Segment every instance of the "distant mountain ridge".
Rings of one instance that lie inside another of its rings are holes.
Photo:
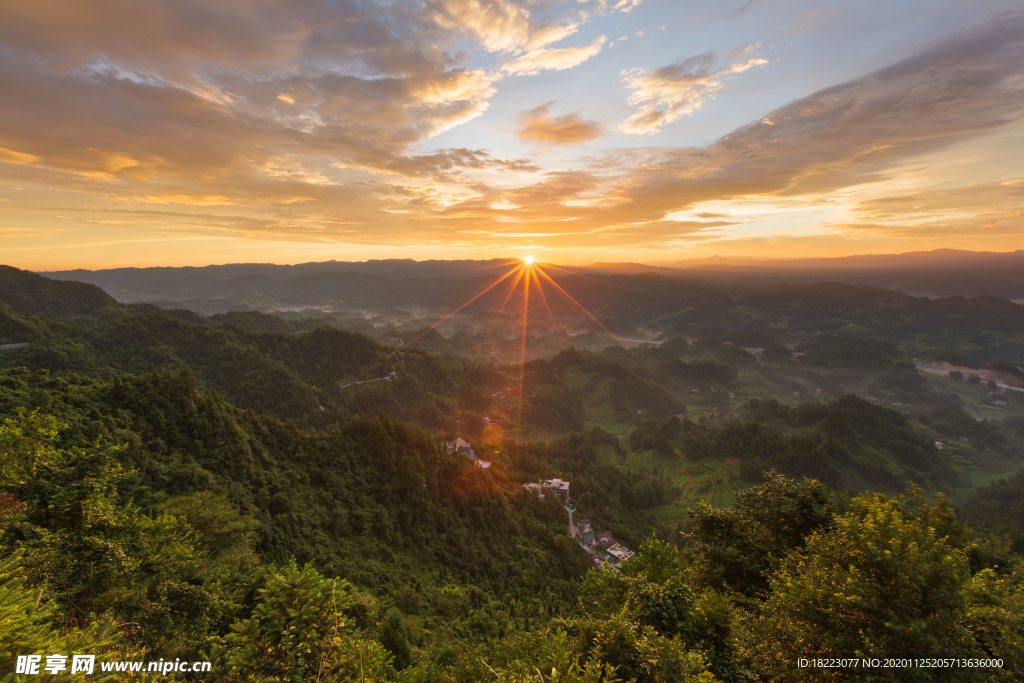
[[[677,269],[710,268],[791,269],[797,270],[810,269],[872,269],[898,267],[916,267],[920,268],[953,267],[960,268],[1024,266],[1024,249],[1008,252],[979,252],[951,249],[938,249],[929,251],[906,252],[895,254],[869,254],[834,257],[812,257],[788,259],[760,259],[738,258],[733,259],[717,256],[705,259],[680,260],[669,262],[657,262],[653,265]]]
[[[652,273],[667,277],[700,279],[723,284],[763,285],[781,281],[807,284],[820,281],[832,281],[897,289],[918,296],[987,295],[1024,301],[1024,249],[1011,252],[975,252],[963,250],[941,249],[899,254],[872,254],[825,258],[777,259],[730,259],[721,257],[652,263],[597,263],[559,266],[561,270],[582,274],[626,275]],[[218,299],[267,295],[281,288],[294,297],[301,278],[337,285],[343,280],[368,286],[372,282],[364,276],[378,277],[377,284],[410,279],[464,281],[501,272],[503,268],[518,262],[514,259],[466,260],[440,260],[384,259],[361,262],[328,261],[285,265],[261,263],[243,263],[187,267],[122,268],[91,271],[82,269],[39,273],[57,280],[74,280],[99,286],[121,302],[160,301],[182,302],[191,299]],[[327,273],[345,278],[323,278]]]

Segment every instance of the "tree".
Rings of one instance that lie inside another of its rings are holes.
[[[231,628],[231,632],[215,646],[210,656],[214,663],[214,671],[219,681],[286,681],[296,683],[311,681],[381,681],[391,657],[381,645],[347,628],[342,612],[351,605],[348,582],[325,579],[308,564],[300,569],[293,561],[272,577],[260,594],[260,601],[249,619],[237,622]]]
[[[128,624],[137,645],[144,636],[153,651],[165,656],[190,653],[205,639],[207,629],[235,607],[237,595],[231,595],[232,580],[200,577],[201,559],[195,547],[197,533],[181,519],[165,514],[150,519],[136,505],[120,502],[117,487],[127,474],[115,458],[121,447],[56,447],[64,426],[51,416],[22,410],[17,419],[7,419],[0,427],[0,491],[18,501],[18,510],[0,527],[0,546],[24,551],[23,567],[31,581],[51,586],[54,599],[64,608],[66,619],[87,619],[93,613],[114,612]]]
[[[915,656],[920,657],[976,654],[977,649],[962,621],[967,603],[964,587],[969,577],[965,553],[950,546],[935,530],[909,515],[899,502],[878,494],[873,497],[853,499],[850,512],[835,517],[835,529],[817,531],[808,538],[804,552],[797,552],[770,579],[770,594],[758,618],[748,623],[741,638],[745,653],[768,678],[791,675],[798,658]]]
[[[392,654],[394,667],[399,670],[406,668],[412,661],[412,652],[408,638],[408,630],[399,611],[395,608],[391,608],[387,613],[384,621],[380,628],[380,643]]]
[[[1004,666],[994,672],[1000,679],[1011,680],[1024,669],[1024,585],[1020,581],[1014,582],[998,575],[993,569],[983,569],[973,576],[966,588],[968,604],[965,624],[984,653],[983,656],[1004,659]]]
[[[687,535],[686,553],[689,557],[698,581],[705,586],[747,599],[763,597],[769,587],[768,577],[788,552],[803,545],[804,539],[814,532],[831,527],[836,504],[827,488],[816,480],[796,481],[779,477],[773,471],[766,473],[767,483],[738,492],[738,501],[730,509],[718,509],[700,502],[687,512],[694,521],[692,531]]]
[[[115,623],[110,616],[106,615],[81,628],[74,627],[65,631],[59,631],[52,625],[59,611],[57,604],[47,600],[43,589],[31,589],[26,586],[21,554],[15,553],[0,561],[0,671],[9,674],[1,680],[20,680],[14,673],[17,655],[43,654],[62,654],[68,658],[65,664],[70,672],[72,654],[101,656],[105,659],[114,660],[132,659],[143,656],[142,652],[134,650],[121,640]],[[93,674],[88,680],[105,681],[120,680],[123,674],[113,673],[104,674],[95,662]]]
[[[624,676],[635,676],[638,681],[699,680],[712,674],[728,681],[738,680],[738,669],[731,641],[735,612],[729,600],[713,591],[696,592],[678,550],[669,543],[652,538],[642,544],[634,556],[617,570],[606,569],[589,572],[580,589],[580,605],[585,615],[571,623],[569,630],[591,646],[589,653],[617,666]]]

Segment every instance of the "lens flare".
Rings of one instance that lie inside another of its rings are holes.
[[[500,298],[502,303],[495,310],[494,317],[484,335],[486,339],[508,304],[517,294],[522,308],[519,321],[520,349],[518,386],[508,386],[505,391],[518,393],[518,422],[515,431],[494,429],[491,436],[498,439],[514,435],[523,439],[523,411],[526,368],[527,342],[531,320],[529,313],[531,288],[539,295],[554,328],[560,337],[565,338],[549,299],[548,292],[556,294],[566,303],[585,314],[591,321],[621,343],[590,311],[573,297],[544,270],[549,267],[568,276],[590,280],[619,290],[623,287],[604,280],[600,280],[547,264],[543,267],[535,263],[533,256],[524,256],[521,261],[512,261],[487,268],[508,267],[507,271],[436,323],[423,331],[412,340],[402,345],[407,348],[431,331],[452,318],[468,306],[493,290],[502,282],[507,282],[503,298],[499,293],[491,294],[491,299]],[[513,305],[513,311],[519,306]]]

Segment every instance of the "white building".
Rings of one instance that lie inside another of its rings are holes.
[[[559,479],[544,480],[541,485],[543,488],[552,490],[557,497],[565,503],[569,498],[569,492],[570,482]]]

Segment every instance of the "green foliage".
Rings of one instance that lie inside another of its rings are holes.
[[[0,680],[4,683],[36,679],[34,676],[14,674],[17,655],[43,654],[64,654],[67,658],[67,667],[70,672],[71,654],[97,655],[99,659],[119,660],[139,657],[142,653],[124,643],[115,624],[110,616],[89,620],[88,625],[79,628],[77,619],[69,629],[57,629],[53,624],[58,618],[59,610],[53,602],[46,599],[45,590],[29,588],[25,583],[22,553],[17,552],[0,560],[0,671],[5,674]],[[92,680],[111,681],[119,679],[119,674],[113,673],[104,674],[96,663]]]
[[[1019,575],[1012,580],[1001,576],[992,569],[983,569],[974,575],[965,588],[967,599],[965,625],[982,652],[981,656],[1003,659],[1005,670],[996,672],[999,678],[1010,681],[1016,672],[1024,671],[1024,583]]]
[[[1000,301],[918,300],[879,290],[841,286],[765,288],[762,296],[651,277],[642,284],[665,300],[636,299],[632,289],[602,304],[602,315],[627,329],[637,315],[659,315],[666,328],[701,335],[695,345],[676,338],[658,348],[567,351],[520,366],[497,366],[379,346],[366,337],[255,312],[212,316],[87,300],[90,292],[15,275],[28,291],[20,308],[0,303],[0,336],[31,342],[2,356],[16,366],[0,375],[0,556],[17,556],[0,564],[0,656],[10,657],[15,647],[58,648],[68,637],[167,658],[210,650],[222,680],[548,681],[735,681],[788,676],[795,657],[853,649],[897,655],[946,650],[1004,657],[1006,681],[1020,675],[1022,607],[1020,477],[994,482],[964,508],[977,533],[959,523],[947,498],[928,503],[919,489],[897,500],[867,496],[845,505],[818,481],[780,478],[738,493],[730,509],[693,506],[683,548],[655,539],[663,530],[650,510],[678,498],[663,471],[707,468],[706,460],[737,458],[740,477],[755,481],[765,468],[814,477],[837,488],[899,490],[908,479],[934,487],[962,484],[945,455],[902,414],[853,397],[791,408],[776,401],[751,401],[742,410],[749,423],[678,420],[686,409],[671,392],[687,382],[716,390],[693,397],[703,408],[766,382],[854,376],[872,392],[927,399],[921,422],[952,438],[969,437],[971,452],[1012,444],[1024,425],[979,421],[952,405],[937,408],[929,384],[884,335],[910,351],[916,338],[946,333],[941,320],[967,326],[983,363],[1012,357],[983,330],[1019,331],[1019,308]],[[566,477],[585,514],[638,552],[617,570],[588,570],[589,558],[568,534],[560,502],[522,496],[521,481]],[[811,331],[842,328],[855,320],[865,336],[815,335],[796,361],[768,328],[792,344]],[[493,464],[485,471],[439,443],[460,433]],[[450,352],[471,349],[471,338],[424,336]],[[595,400],[606,412],[610,431],[587,427]],[[490,396],[522,385],[522,404]],[[352,384],[386,375],[393,367],[401,381]],[[760,366],[741,346],[765,347]],[[526,442],[530,430],[549,432],[548,442]],[[58,311],[60,294],[79,307]],[[39,646],[10,639],[23,632]],[[431,436],[401,421],[430,426]],[[704,353],[717,360],[681,361]]]
[[[412,651],[410,646],[408,629],[403,620],[400,612],[393,607],[385,616],[384,622],[379,627],[379,642],[391,654],[395,668],[401,670],[409,666],[412,661]]]
[[[250,618],[234,623],[228,635],[215,645],[210,655],[217,681],[335,681],[358,680],[383,681],[390,657],[381,646],[347,626],[343,612],[351,606],[348,582],[327,580],[309,565],[299,568],[293,561],[272,577],[261,591],[259,601]]]
[[[975,361],[962,353],[953,349],[945,348],[947,349],[932,349],[923,351],[920,355],[924,358],[935,361],[946,361],[953,365],[958,366],[974,367]]]
[[[27,271],[0,264],[0,290],[3,301],[16,313],[26,313],[66,322],[92,322],[99,316],[108,315],[120,308],[120,304],[100,288],[94,285],[71,281],[58,281]]]
[[[1002,444],[1006,441],[1006,437],[996,425],[986,420],[977,420],[969,415],[957,406],[947,404],[925,412],[918,418],[922,423],[926,424],[939,433],[951,438],[966,437],[982,451],[989,446],[997,446]]]
[[[996,370],[1020,377],[1024,378],[1024,371],[1021,370],[1019,366],[1006,362],[996,362],[989,365],[990,368]],[[973,364],[968,364],[966,365],[970,366]]]
[[[210,315],[206,322],[217,324],[231,325],[249,333],[258,334],[274,334],[283,335],[320,328],[326,326],[319,319],[309,319],[290,321],[281,317],[255,311],[232,311],[226,313]]]
[[[255,519],[240,514],[224,496],[208,491],[199,491],[191,494],[170,498],[159,506],[162,512],[185,521],[197,534],[195,545],[197,551],[206,557],[211,564],[224,563],[240,569],[246,569],[256,565],[259,561],[253,550],[259,525]]]
[[[766,597],[769,590],[769,578],[790,551],[802,547],[808,536],[817,531],[832,528],[837,503],[824,485],[814,480],[796,481],[777,476],[774,472],[767,473],[767,483],[740,491],[733,507],[722,510],[700,503],[688,510],[694,525],[687,536],[686,553],[692,559],[694,574],[702,585],[749,599]]]
[[[762,363],[780,363],[790,359],[792,356],[792,351],[784,345],[777,343],[765,347],[763,352],[759,355],[758,360]]]
[[[758,365],[757,360],[755,356],[749,352],[737,346],[731,345],[726,345],[716,352],[715,356],[720,362],[737,369],[749,369]]]
[[[235,556],[226,569],[211,559],[205,562],[197,549],[197,533],[181,519],[168,515],[145,516],[137,506],[119,501],[117,489],[127,474],[115,459],[119,448],[58,448],[57,441],[64,426],[51,417],[22,411],[17,418],[7,418],[0,430],[0,459],[5,465],[0,491],[20,504],[9,509],[0,532],[0,547],[23,551],[25,572],[33,581],[47,584],[68,618],[87,619],[91,614],[113,611],[135,626],[131,631],[133,643],[149,643],[154,650],[168,656],[188,651],[204,640],[207,631],[226,620],[247,588],[253,561],[239,562],[238,555],[251,557],[251,548],[235,546]]]
[[[425,615],[441,611],[446,585],[473,585],[471,608],[448,610],[451,631],[468,638],[490,637],[507,627],[497,607],[524,595],[545,595],[546,604],[564,611],[575,600],[573,581],[587,570],[586,558],[565,534],[564,511],[555,503],[540,503],[523,498],[519,477],[503,465],[504,453],[492,470],[481,470],[459,454],[447,454],[438,440],[382,417],[357,419],[331,434],[305,433],[275,419],[232,408],[214,393],[202,393],[188,375],[121,376],[109,382],[61,378],[15,370],[0,374],[0,411],[42,397],[67,427],[52,435],[51,448],[74,455],[75,467],[37,469],[29,488],[42,494],[26,497],[20,490],[4,514],[19,514],[17,525],[6,525],[4,543],[31,549],[39,580],[54,579],[71,614],[86,599],[98,610],[113,609],[145,628],[132,636],[158,642],[161,654],[190,648],[208,632],[221,632],[249,607],[268,562],[311,561],[326,575],[343,575],[365,591],[385,596],[419,583]],[[64,488],[63,501],[74,491],[94,491],[105,516],[103,525],[78,524],[72,514],[46,519],[44,493]],[[117,551],[108,555],[80,555],[71,563],[56,560],[76,543],[101,544]],[[377,622],[376,607],[363,601],[353,612],[367,628]],[[606,442],[608,433],[592,432],[580,439],[581,448],[591,448],[590,437]],[[535,619],[546,613],[531,599],[523,613]],[[94,446],[118,440],[124,447]]]
[[[629,432],[628,441],[630,449],[635,451],[642,450],[652,450],[661,455],[669,456],[676,455],[671,442],[682,430],[682,423],[677,416],[672,415],[661,419],[648,419],[643,421]]]
[[[436,670],[431,680],[448,681],[479,680],[489,673],[501,681],[614,681],[627,680],[646,683],[677,681],[706,683],[717,679],[708,666],[710,661],[719,665],[716,670],[728,673],[735,669],[728,631],[723,631],[720,638],[707,626],[707,617],[716,618],[702,608],[706,600],[697,600],[687,583],[676,549],[653,539],[643,544],[621,573],[610,569],[590,571],[581,589],[580,612],[550,628],[516,634],[458,660],[442,676]]]
[[[313,386],[330,386],[350,375],[365,372],[365,366],[381,358],[383,348],[363,336],[332,329],[315,329],[299,336],[251,333],[232,325],[200,325],[153,313],[138,315],[124,310],[107,322],[92,328],[63,326],[28,316],[11,315],[0,308],[0,336],[19,335],[17,340],[29,342],[29,346],[14,351],[9,357],[22,366],[58,373],[71,373],[108,378],[118,374],[189,369],[204,388],[215,389],[237,406],[321,426],[349,417],[353,411],[345,396],[336,393],[318,394]]]
[[[797,658],[882,657],[913,653],[917,657],[979,654],[962,620],[968,603],[964,588],[969,578],[965,553],[953,547],[919,520],[909,516],[899,502],[880,496],[853,499],[850,511],[836,516],[834,529],[817,531],[808,537],[804,553],[798,553],[770,579],[770,595],[757,619],[747,623],[742,639],[746,654],[767,677],[777,677],[793,670]]]
[[[774,467],[790,475],[813,476],[834,487],[855,490],[863,487],[850,475],[855,472],[860,480],[869,482],[872,487],[891,492],[901,491],[907,480],[947,485],[959,483],[959,478],[945,454],[937,450],[932,440],[914,429],[906,415],[888,408],[874,405],[849,394],[828,404],[806,403],[794,408],[782,404],[775,400],[752,400],[742,409],[749,419],[761,421],[779,420],[798,432],[787,437],[768,431],[758,429],[757,425],[729,426],[716,433],[710,430],[694,444],[698,452],[713,454],[731,451],[747,459],[740,470],[746,479],[752,479],[758,470]],[[982,430],[996,440],[991,427],[969,418],[971,433]],[[949,406],[938,410],[940,414],[950,411],[962,413],[959,409]],[[928,413],[921,422],[929,422]],[[889,457],[878,457],[881,452]]]
[[[1008,477],[999,479],[977,490],[965,504],[964,509],[968,522],[990,533],[1002,535],[1008,540],[1011,549],[1017,553],[1024,553],[1024,470],[1018,470]]]
[[[802,359],[806,364],[829,366],[880,367],[889,366],[902,355],[891,341],[867,339],[855,336],[839,336],[823,333],[796,347],[796,351],[804,352],[806,356]]]
[[[678,359],[674,359],[665,363],[662,367],[664,374],[688,384],[707,385],[711,386],[718,385],[727,385],[735,381],[738,376],[738,372],[728,365],[711,361],[696,361],[688,363]]]

